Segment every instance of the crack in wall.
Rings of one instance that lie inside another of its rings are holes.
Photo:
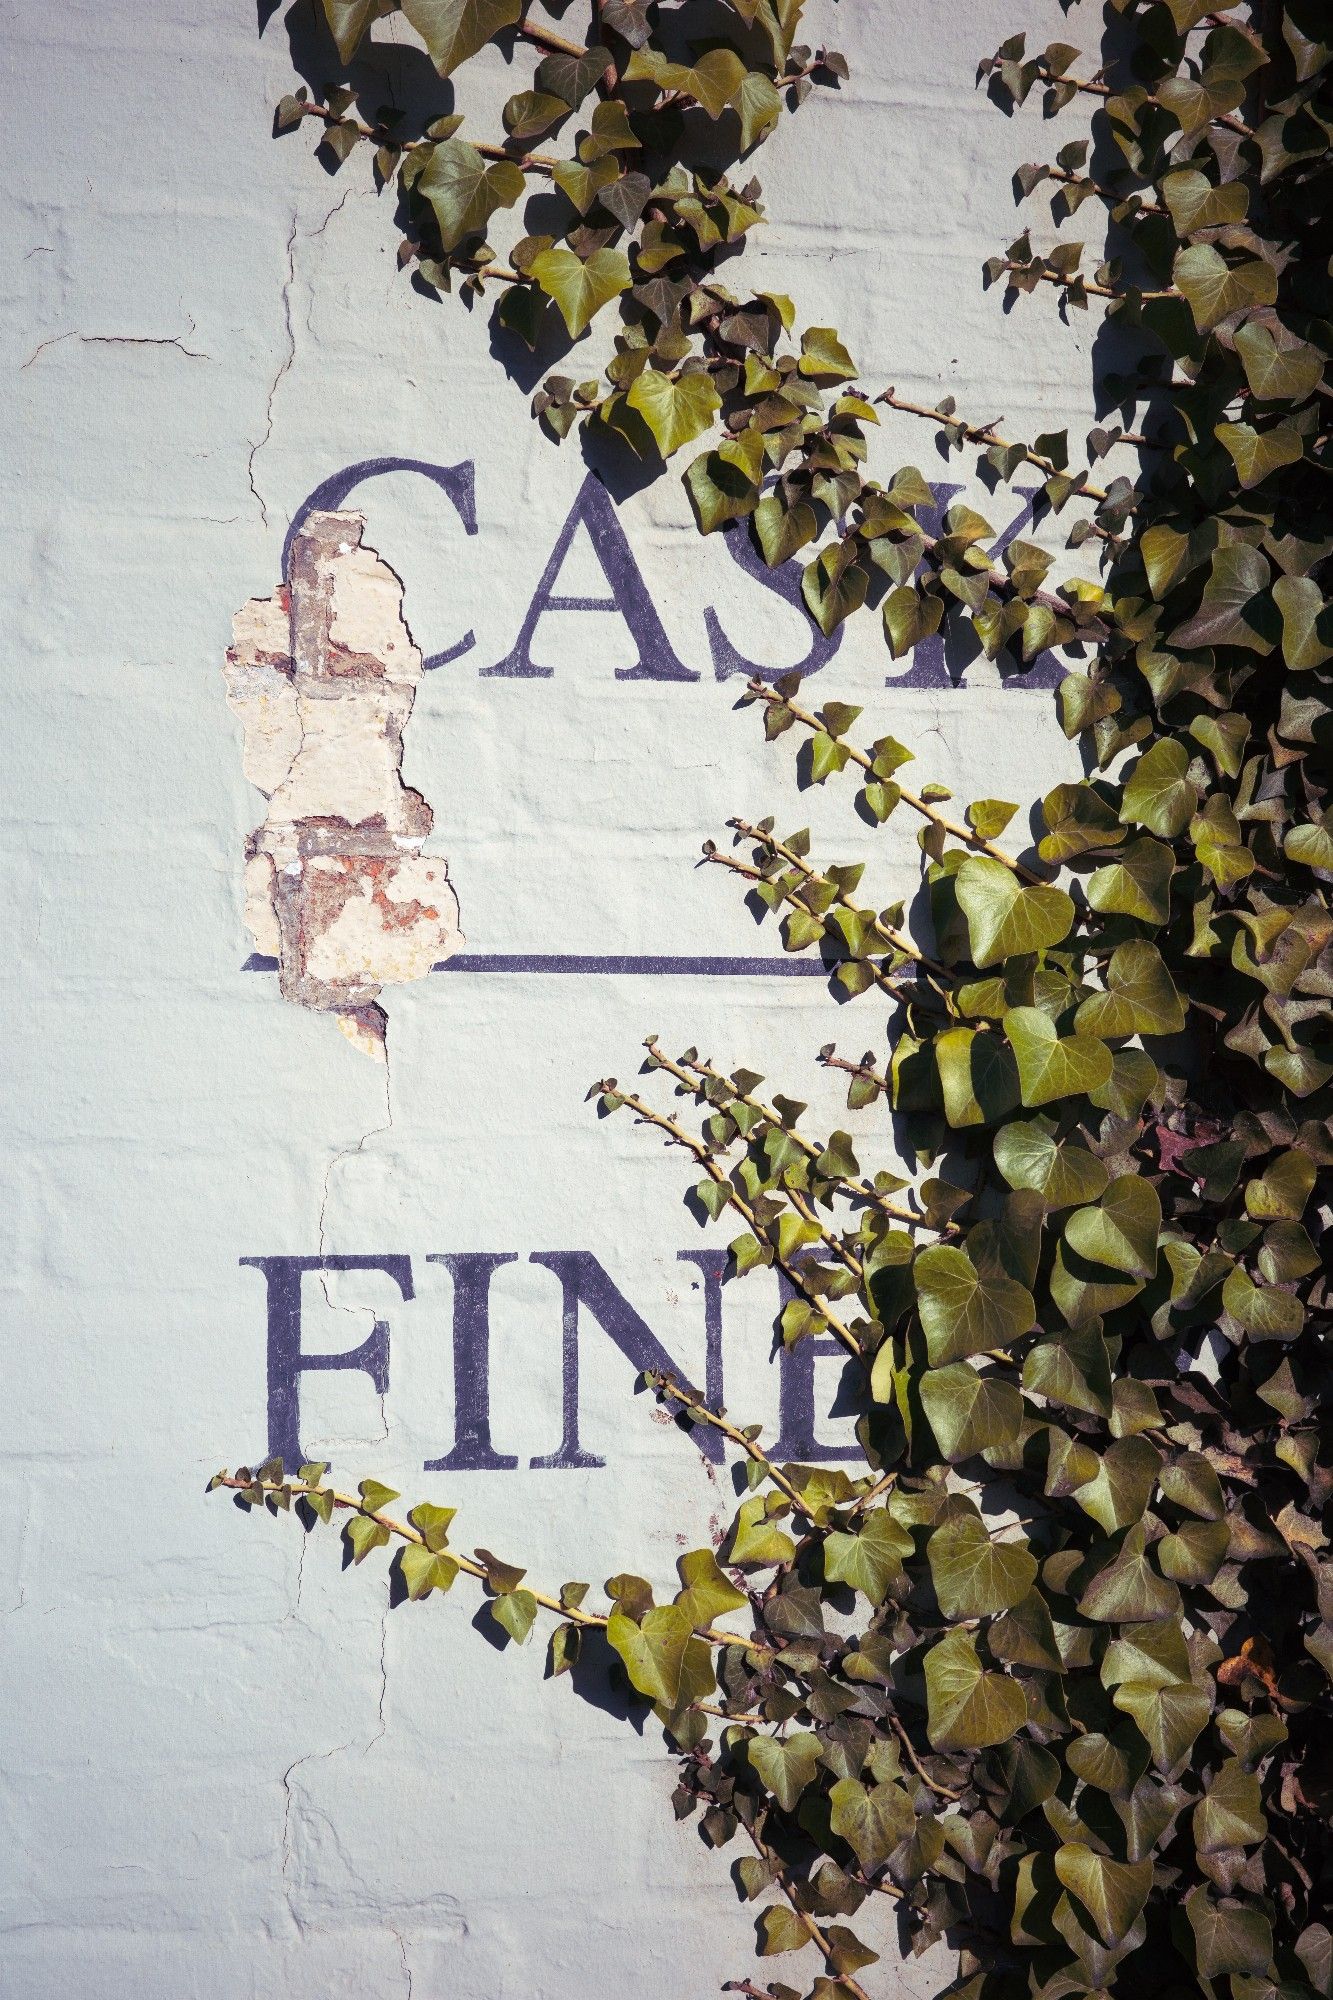
[[[250,490],[260,510],[262,523],[267,528],[270,523],[267,504],[255,481],[254,470],[257,457],[270,442],[274,427],[274,404],[279,387],[294,363],[296,351],[296,332],[292,308],[292,292],[296,279],[296,250],[299,232],[299,216],[293,211],[285,251],[286,273],[280,289],[282,305],[286,351],[267,392],[265,406],[265,427],[262,437],[250,445],[247,460],[247,478]],[[349,185],[328,210],[319,223],[306,234],[305,241],[312,242],[323,236],[332,221],[342,210],[354,190]]]
[[[278,388],[295,359],[295,336],[291,306],[291,290],[295,280],[295,248],[298,230],[298,216],[293,212],[286,247],[286,274],[280,293],[283,309],[287,351],[268,389],[265,408],[266,422],[263,437],[250,446],[247,461],[247,478],[251,492],[260,508],[262,523],[266,529],[269,524],[267,505],[255,482],[254,469],[256,457],[271,439],[274,425],[274,402]]]
[[[155,336],[90,334],[74,329],[52,336],[41,342],[21,365],[20,373],[31,367],[44,352],[69,340],[76,340],[82,345],[129,347],[173,348],[189,359],[209,360],[207,353],[185,346],[185,340],[196,331],[195,321],[191,317],[186,334],[178,336]]]
[[[403,735],[422,674],[422,658],[402,615],[402,580],[363,539],[364,519],[358,513],[311,513],[292,540],[287,583],[271,598],[250,600],[238,613],[224,669],[229,703],[242,722],[244,772],[268,800],[267,817],[246,842],[246,917],[259,952],[278,958],[280,990],[287,1001],[332,1014],[354,1044],[385,1060],[385,1017],[377,1001],[384,985],[418,980],[464,943],[446,861],[422,852],[434,818],[426,799],[402,780]]]

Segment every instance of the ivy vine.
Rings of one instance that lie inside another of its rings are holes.
[[[721,425],[685,475],[704,529],[744,514],[772,563],[813,544],[805,600],[826,631],[877,594],[895,654],[952,618],[969,621],[988,657],[1075,643],[1087,662],[1059,687],[1060,717],[1089,774],[1046,795],[1030,828],[999,798],[955,808],[944,783],[909,783],[910,751],[836,700],[810,708],[795,677],[747,689],[769,737],[794,742],[805,783],[851,782],[860,819],[917,818],[928,919],[860,899],[861,868],[819,861],[807,833],[740,821],[705,853],[873,1018],[864,1055],[824,1048],[853,1113],[892,1113],[903,1175],[863,1172],[853,1131],[808,1132],[804,1105],[700,1054],[647,1043],[642,1086],[597,1085],[601,1113],[631,1115],[691,1161],[692,1200],[736,1221],[735,1276],[767,1267],[786,1281],[781,1339],[836,1338],[860,1383],[862,1470],[775,1463],[759,1431],[665,1375],[650,1384],[678,1420],[725,1436],[746,1488],[724,1545],[684,1555],[670,1600],[625,1573],[593,1610],[582,1582],[540,1592],[517,1566],[449,1545],[453,1510],[422,1502],[399,1520],[387,1488],[332,1489],[321,1465],[219,1474],[246,1506],[340,1519],[356,1561],[392,1544],[410,1598],[474,1578],[515,1642],[548,1611],[556,1675],[595,1631],[682,1753],[675,1803],[734,1864],[765,1957],[793,1954],[791,1977],[735,1989],[780,2000],[869,2000],[857,1911],[888,1896],[910,1947],[954,1941],[966,2000],[1202,1991],[1211,2000],[1308,2000],[1333,1993],[1328,1907],[1333,1873],[1333,1573],[1327,1416],[1333,1211],[1333,631],[1328,370],[1333,31],[1316,0],[1218,14],[1202,0],[1114,4],[1101,68],[1064,43],[1030,56],[1019,34],[980,65],[989,92],[1012,106],[1091,100],[1092,135],[1018,175],[1021,197],[1049,195],[1056,225],[1094,203],[1116,252],[1088,271],[1078,242],[1035,252],[1027,230],[985,272],[1016,293],[1054,285],[1071,311],[1097,300],[1136,338],[1143,358],[1113,389],[1131,428],[1098,428],[1079,466],[1062,432],[1022,443],[940,407],[847,389],[856,371],[833,329],[808,328],[794,347],[788,301],[722,293],[715,255],[758,216],[758,197],[698,168],[692,115],[731,120],[742,151],[838,59],[792,47],[799,6],[736,0],[737,42],[667,54],[654,5],[600,5],[593,48],[548,48],[495,149],[435,129],[406,142],[369,125],[379,167],[436,217],[426,273],[481,288],[499,275],[478,234],[532,172],[550,173],[577,211],[563,244],[529,238],[513,251],[501,316],[528,332],[551,297],[574,334],[612,297],[623,315],[608,387],[546,383],[542,419],[646,428],[663,455]],[[1051,556],[1020,540],[995,561],[990,523],[963,505],[928,532],[929,489],[914,467],[874,480],[865,469],[878,402],[914,414],[1005,481],[1027,466],[1101,563],[1101,581],[1051,581]],[[444,74],[498,31],[552,41],[503,0],[404,4]],[[597,94],[575,168],[514,152]],[[285,106],[286,123],[316,113],[341,151],[360,139],[339,99]],[[324,2],[345,59],[380,8]],[[1135,453],[1136,474],[1097,483],[1090,468],[1112,450]]]

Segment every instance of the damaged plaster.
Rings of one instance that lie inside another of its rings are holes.
[[[242,723],[244,774],[268,800],[267,816],[246,843],[246,918],[258,951],[277,958],[283,998],[334,1015],[344,1033],[368,1053],[383,1055],[385,1020],[377,1001],[383,985],[416,981],[463,943],[446,861],[420,851],[434,824],[431,807],[401,776],[403,737],[422,672],[422,657],[403,618],[401,580],[363,539],[364,518],[355,512],[311,513],[292,541],[287,583],[271,598],[251,599],[237,614],[224,668],[228,701]]]

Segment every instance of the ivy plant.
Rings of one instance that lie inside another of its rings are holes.
[[[864,1054],[820,1053],[847,1081],[847,1129],[811,1131],[805,1106],[750,1072],[648,1041],[642,1081],[596,1085],[600,1113],[634,1117],[689,1161],[690,1200],[734,1221],[733,1272],[782,1275],[781,1341],[832,1336],[859,1386],[859,1468],[777,1463],[756,1427],[666,1375],[650,1385],[677,1420],[724,1436],[745,1490],[724,1543],[685,1555],[663,1600],[637,1575],[539,1590],[518,1566],[451,1545],[452,1508],[329,1486],[322,1464],[218,1475],[247,1507],[340,1521],[356,1561],[391,1547],[410,1598],[446,1592],[464,1572],[517,1644],[549,1613],[551,1669],[563,1675],[595,1631],[681,1753],[675,1808],[727,1855],[780,1975],[736,1989],[781,2000],[864,2000],[879,1987],[857,1914],[887,1896],[911,1949],[949,1938],[966,2000],[1202,1992],[1211,2000],[1329,2000],[1333,1687],[1328,1245],[1333,1224],[1333,633],[1328,360],[1333,31],[1316,0],[1217,14],[1202,0],[1122,0],[1098,68],[1065,43],[1031,55],[1018,34],[980,65],[988,92],[1014,106],[1090,101],[1093,132],[1017,178],[1061,223],[1091,206],[1116,253],[1086,272],[1081,243],[1035,252],[1027,231],[986,267],[988,282],[1116,316],[1141,358],[1111,389],[1130,425],[1098,428],[1080,465],[1062,432],[1026,442],[882,391],[1005,480],[1032,466],[1100,578],[1052,582],[1050,555],[1021,541],[994,559],[986,519],[961,505],[928,530],[931,496],[917,469],[870,478],[866,435],[877,414],[835,332],[812,328],[790,349],[786,301],[719,301],[694,219],[754,204],[675,162],[624,228],[630,252],[588,239],[515,253],[518,297],[650,293],[621,333],[609,391],[546,389],[548,423],[643,421],[665,452],[721,424],[687,476],[704,527],[744,512],[772,562],[817,542],[805,598],[826,630],[877,594],[895,653],[949,621],[969,623],[989,658],[1066,645],[1082,656],[1056,698],[1087,775],[1048,792],[1029,827],[1006,799],[956,806],[945,783],[913,781],[910,750],[834,699],[812,708],[795,677],[747,689],[769,738],[795,745],[804,782],[842,784],[861,821],[918,820],[925,915],[865,898],[860,867],[820,860],[807,833],[737,820],[707,857],[868,1015]],[[797,9],[735,1],[738,29],[768,47],[768,68],[657,48],[655,8],[602,4],[583,96],[597,92],[581,165],[660,147],[682,100],[758,139],[775,97],[834,65],[788,46]],[[446,69],[518,9],[414,4],[405,9]],[[408,191],[476,180],[450,132],[407,159]],[[862,1168],[856,1119],[892,1115],[901,1173]],[[569,100],[544,56],[514,133]],[[375,7],[328,7],[349,55]],[[1090,468],[1115,449],[1137,470],[1099,485]]]

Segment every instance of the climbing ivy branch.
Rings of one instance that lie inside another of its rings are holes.
[[[723,291],[715,263],[761,219],[759,195],[700,165],[699,129],[751,152],[812,86],[841,80],[840,58],[795,46],[796,0],[731,0],[720,40],[667,53],[678,19],[642,0],[601,0],[582,46],[559,47],[510,0],[406,0],[442,76],[515,30],[546,50],[497,139],[462,140],[454,112],[418,133],[352,111],[377,0],[324,0],[350,83],[279,112],[344,156],[366,144],[404,195],[416,275],[480,292],[497,274],[484,233],[536,173],[571,204],[563,236],[519,239],[496,311],[522,338],[547,339],[553,301],[571,340],[607,311],[617,351],[598,380],[547,379],[536,406],[549,431],[597,424],[664,458],[697,441],[684,481],[703,532],[740,520],[770,565],[801,559],[804,603],[825,633],[875,600],[895,657],[948,625],[1011,673],[1059,649],[1058,717],[1087,774],[1045,794],[1025,838],[1016,800],[953,805],[946,782],[903,782],[911,752],[890,735],[857,742],[858,708],[806,702],[796,676],[747,686],[769,741],[794,745],[802,785],[854,783],[857,838],[906,811],[916,831],[921,897],[877,911],[863,897],[861,864],[817,862],[806,830],[731,819],[748,856],[704,850],[868,1018],[863,1055],[818,1054],[847,1087],[848,1128],[831,1130],[755,1072],[646,1042],[641,1088],[606,1079],[590,1093],[603,1117],[628,1113],[691,1161],[695,1212],[739,1219],[728,1276],[777,1278],[779,1343],[838,1342],[858,1464],[802,1465],[673,1375],[647,1381],[676,1424],[733,1450],[744,1496],[717,1545],[682,1555],[670,1602],[633,1574],[607,1580],[608,1611],[587,1610],[583,1583],[537,1593],[513,1565],[448,1549],[451,1509],[424,1502],[397,1522],[387,1488],[335,1493],[319,1465],[219,1475],[250,1510],[341,1517],[356,1561],[391,1543],[409,1597],[440,1593],[464,1569],[516,1644],[550,1611],[555,1674],[603,1639],[682,1756],[674,1806],[734,1861],[761,1957],[786,1956],[800,1984],[732,1982],[757,2000],[871,2000],[875,1898],[892,1899],[907,1944],[958,1946],[958,1999],[1331,2000],[1333,1575],[1328,1401],[1333,1230],[1333,507],[1329,478],[1328,149],[1333,133],[1333,32],[1316,0],[1216,12],[1198,0],[1115,0],[1101,49],[1005,41],[977,75],[1013,113],[1036,93],[1051,118],[1077,100],[1092,129],[1015,177],[1021,200],[1053,183],[1052,224],[1091,212],[1115,252],[1084,271],[1085,244],[1023,234],[983,269],[985,282],[1106,315],[1132,357],[1082,455],[1061,430],[1021,441],[985,415],[866,388],[834,327],[801,331],[789,299]],[[1034,535],[1061,514],[1098,573],[1051,580],[1055,557],[957,503],[942,518],[918,469],[869,470],[881,408],[931,427],[997,485],[1038,474]],[[863,1169],[855,1118],[887,1144],[901,1172]],[[574,157],[525,149],[579,116]],[[1134,475],[1091,477],[1113,451]]]

